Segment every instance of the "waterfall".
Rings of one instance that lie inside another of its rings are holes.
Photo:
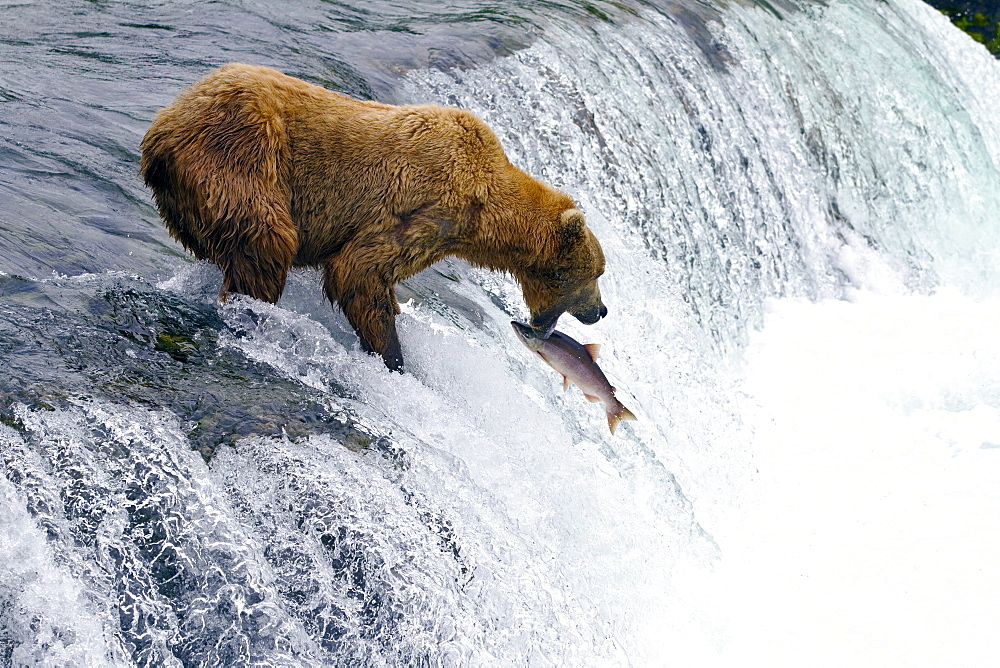
[[[361,351],[346,319],[324,301],[316,272],[296,270],[277,306],[240,298],[218,305],[219,271],[206,264],[179,264],[165,276],[117,271],[35,277],[0,272],[0,343],[11,377],[0,384],[0,665],[740,665],[753,659],[863,665],[990,657],[989,604],[973,602],[977,591],[1000,592],[991,568],[997,541],[968,534],[996,529],[1000,434],[1000,362],[990,335],[999,324],[1000,229],[993,218],[1000,204],[1000,68],[987,52],[918,2],[600,3],[589,12],[570,2],[516,9],[535,37],[495,58],[437,68],[422,63],[391,80],[393,100],[468,107],[491,124],[515,165],[574,196],[604,248],[609,266],[600,283],[610,316],[590,328],[565,317],[559,328],[585,343],[602,343],[601,365],[636,418],[609,435],[603,413],[515,342],[508,322],[527,315],[515,280],[448,259],[401,285],[398,325],[408,373],[394,375]],[[144,246],[159,270],[168,256],[155,239]],[[954,583],[961,600],[946,599],[934,578]],[[294,28],[270,18],[282,46]],[[926,538],[939,548],[903,552]],[[848,568],[831,551],[846,544]],[[806,588],[793,575],[824,581]]]

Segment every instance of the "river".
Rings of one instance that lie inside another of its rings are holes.
[[[0,46],[0,665],[182,666],[283,665],[981,666],[1000,652],[1000,485],[1000,226],[1000,64],[940,14],[918,0],[709,2],[664,0],[507,2],[335,1],[36,2],[2,2]],[[295,270],[277,306],[240,298],[218,303],[219,270],[192,260],[166,233],[138,174],[138,144],[156,110],[214,67],[231,60],[266,65],[347,94],[394,103],[430,102],[471,108],[493,127],[514,163],[575,197],[608,256],[601,289],[611,314],[594,327],[564,317],[559,329],[602,348],[601,365],[636,418],[609,435],[603,413],[517,343],[508,323],[527,314],[514,279],[448,259],[399,286],[405,376],[362,353],[347,320],[323,300],[316,271]]]

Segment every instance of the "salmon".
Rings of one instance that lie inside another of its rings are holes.
[[[529,326],[515,321],[510,321],[518,339],[530,350],[534,352],[563,377],[564,391],[572,384],[580,388],[590,402],[602,402],[605,408],[610,431],[613,435],[620,420],[634,420],[637,418],[615,396],[616,389],[610,384],[605,375],[596,362],[600,346],[596,344],[581,344],[574,339],[558,331],[553,331],[548,338],[543,338]]]

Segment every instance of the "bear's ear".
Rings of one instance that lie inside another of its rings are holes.
[[[561,214],[560,221],[560,230],[559,234],[560,246],[564,250],[570,248],[583,236],[583,232],[586,224],[584,214],[578,209],[573,208],[565,211]]]

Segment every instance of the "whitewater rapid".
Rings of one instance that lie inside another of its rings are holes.
[[[1000,92],[997,62],[920,2],[867,7],[842,2],[777,19],[758,8],[730,7],[717,36],[720,60],[706,60],[683,38],[678,24],[653,17],[627,31],[598,33],[607,50],[598,55],[568,35],[476,72],[422,74],[412,92],[433,90],[436,100],[468,105],[495,122],[512,115],[537,133],[506,132],[502,138],[520,160],[583,199],[599,238],[610,239],[608,303],[619,307],[603,328],[614,358],[628,358],[623,381],[659,434],[638,427],[635,433],[674,473],[699,523],[718,545],[718,553],[684,576],[690,587],[681,641],[667,640],[672,593],[645,614],[662,616],[662,627],[635,628],[633,660],[691,665],[985,665],[997,652],[997,506],[1000,477],[1000,355],[996,342],[998,310],[998,123],[990,101]],[[665,274],[640,260],[650,252],[669,269]]]
[[[997,654],[1000,419],[998,174],[1000,73],[996,61],[934,11],[915,0],[843,1],[826,4],[623,5],[540,16],[523,9],[537,38],[486,62],[363,70],[393,101],[464,105],[491,123],[514,163],[576,197],[609,260],[601,288],[611,315],[592,328],[565,317],[558,326],[577,340],[602,344],[601,365],[636,418],[609,435],[603,413],[515,342],[508,322],[527,315],[514,279],[449,260],[401,285],[398,326],[408,373],[395,375],[361,351],[346,319],[324,301],[316,272],[296,270],[277,306],[237,298],[219,305],[217,269],[179,261],[166,234],[117,242],[152,258],[139,270],[27,276],[0,272],[0,350],[9,357],[0,428],[0,659],[15,665],[853,665],[985,665]],[[364,41],[355,23],[309,34],[298,17],[329,17],[326,2],[283,17],[253,14],[240,58],[278,66],[276,52],[312,72],[317,45]],[[134,148],[154,109],[205,68],[182,59],[107,131]],[[110,183],[134,177],[134,155],[112,146],[107,164],[77,147],[53,175],[96,171]],[[160,225],[130,180],[120,206],[138,220]],[[34,202],[40,167],[20,156],[28,173],[13,191]],[[353,93],[371,92],[362,73],[330,68]],[[144,59],[127,49],[119,60],[90,58],[101,73]],[[170,36],[145,10],[132,28]],[[207,28],[184,39],[232,41],[232,34]],[[115,255],[94,241],[94,256]],[[86,171],[70,159],[87,153]]]
[[[1000,322],[1000,300],[975,300],[949,288],[924,296],[860,292],[849,301],[780,300],[769,303],[763,328],[752,336],[748,352],[745,419],[754,425],[755,498],[727,531],[716,533],[724,556],[721,569],[732,634],[724,654],[733,666],[744,656],[769,665],[845,665],[988,666],[996,657],[996,623],[1000,576],[992,566],[1000,550],[1000,414],[996,402],[1000,388],[1000,360],[994,335]]]

